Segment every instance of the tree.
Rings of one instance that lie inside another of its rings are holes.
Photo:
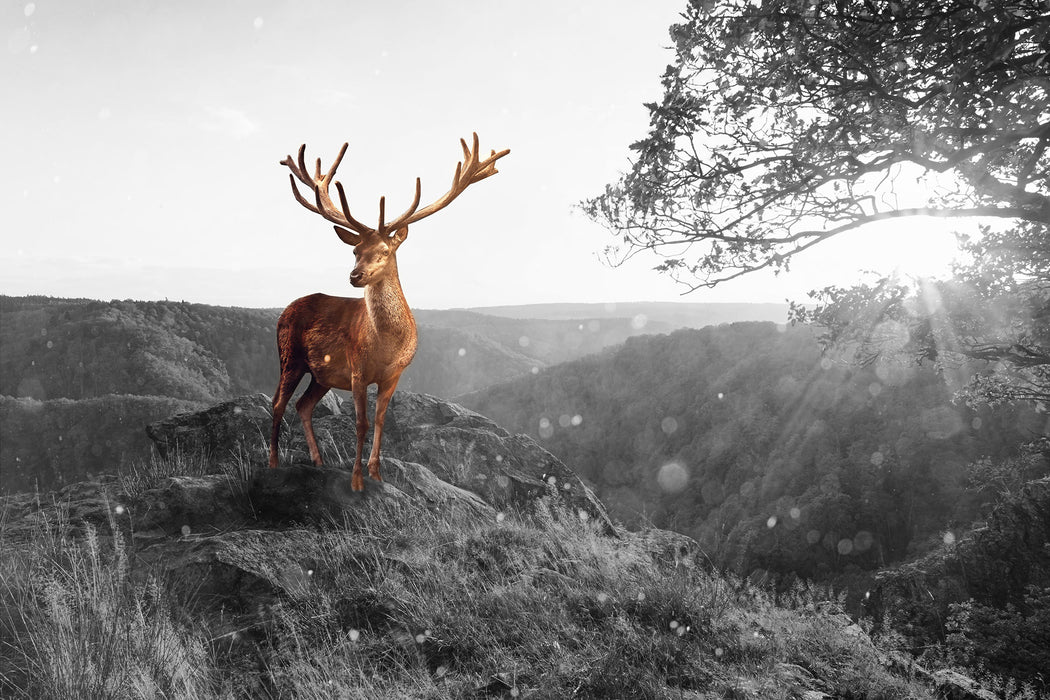
[[[848,287],[831,286],[811,293],[816,305],[791,304],[791,319],[820,326],[825,330],[819,338],[824,347],[845,350],[859,364],[875,363],[887,355],[910,356],[968,378],[959,395],[974,407],[1015,401],[1050,407],[1050,240],[1032,225],[998,232],[987,231],[979,241],[963,242],[971,261],[956,266],[954,279],[940,281],[885,278]]]
[[[585,212],[622,239],[623,245],[606,249],[614,264],[648,249],[662,258],[657,269],[697,289],[762,269],[784,270],[795,255],[827,239],[877,221],[911,216],[986,217],[1018,224],[1017,231],[1046,239],[1050,212],[1050,3],[1038,0],[691,0],[682,22],[670,28],[677,58],[663,76],[664,99],[652,105],[649,136],[631,147],[637,154],[629,171],[601,195],[581,204]]]

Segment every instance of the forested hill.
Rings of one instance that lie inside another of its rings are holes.
[[[944,531],[970,524],[982,504],[963,486],[979,456],[1007,456],[1021,442],[1043,432],[1042,419],[1011,409],[973,411],[952,401],[952,391],[930,367],[886,362],[862,369],[822,356],[811,329],[762,323],[741,323],[630,339],[623,346],[461,397],[459,401],[514,431],[527,432],[595,485],[615,516],[630,522],[645,520],[695,536],[709,555],[744,572],[762,569],[819,577],[855,567],[874,569],[930,547]]]
[[[208,402],[254,391],[272,392],[279,376],[274,333],[280,310],[224,307],[168,301],[149,302],[0,296],[0,395],[45,399],[60,398],[80,399],[115,394],[153,395]],[[528,373],[534,369],[594,353],[639,334],[671,331],[689,318],[656,319],[674,305],[641,304],[622,309],[623,316],[581,317],[576,319],[508,318],[462,310],[415,310],[421,340],[416,357],[402,378],[402,389],[450,397]],[[684,304],[682,314],[689,316],[692,305]],[[593,304],[577,310],[597,312]]]
[[[152,395],[199,401],[213,401],[254,391],[273,392],[279,374],[274,331],[281,310],[222,307],[182,302],[103,301],[36,297],[0,297],[0,395],[45,399],[60,398],[81,399],[116,394]],[[519,323],[524,330],[506,330],[492,317],[421,311],[419,352],[401,381],[405,389],[448,396],[520,375],[546,363],[550,341],[565,335],[560,323],[546,322],[553,330]],[[536,337],[540,353],[526,354],[525,331]],[[576,343],[578,350],[587,351],[591,345]]]
[[[643,314],[616,316],[586,315],[586,311],[594,312],[593,305],[564,305],[573,308],[580,306],[581,316],[550,318],[542,316],[526,316],[502,317],[497,312],[502,309],[524,309],[533,307],[497,307],[475,311],[459,310],[413,310],[417,323],[426,328],[438,328],[453,329],[488,339],[514,352],[532,358],[532,364],[549,365],[578,358],[624,342],[629,337],[644,334],[667,333],[683,325],[651,319]]]
[[[277,375],[274,330],[279,311],[270,309],[241,309],[175,302],[102,301],[55,299],[36,297],[0,297],[0,394],[41,399],[63,398],[82,399],[112,394],[154,395],[201,401],[211,401],[276,385]]]
[[[536,319],[555,320],[628,318],[636,325],[648,326],[648,333],[661,332],[685,327],[694,328],[744,321],[768,321],[778,323],[786,322],[788,318],[788,305],[777,303],[702,303],[676,302],[617,302],[613,303],[553,303],[484,307],[476,307],[469,310],[485,314],[517,319]]]

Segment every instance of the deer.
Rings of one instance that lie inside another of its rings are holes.
[[[352,247],[356,262],[349,276],[350,285],[363,289],[363,298],[346,298],[317,293],[294,300],[282,313],[277,323],[277,343],[280,362],[280,379],[272,399],[273,417],[269,458],[269,468],[279,467],[278,447],[281,425],[288,401],[306,373],[311,374],[310,384],[294,406],[302,422],[311,459],[317,467],[323,464],[311,423],[315,405],[333,388],[352,392],[356,417],[356,452],[351,481],[352,491],[364,490],[362,459],[369,424],[367,414],[367,387],[377,385],[373,441],[367,465],[370,478],[380,482],[380,451],[386,410],[403,371],[413,359],[417,344],[417,328],[399,281],[396,253],[408,236],[408,227],[446,207],[471,185],[498,173],[495,163],[510,152],[509,148],[480,159],[478,136],[474,132],[472,147],[460,139],[464,157],[456,166],[450,189],[438,199],[420,210],[421,180],[416,178],[414,199],[407,210],[389,223],[385,218],[385,197],[380,197],[378,223],[374,229],[353,218],[342,183],[335,181],[340,206],[333,204],[329,189],[349,145],[345,142],[329,169],[323,174],[319,157],[312,176],[307,169],[304,144],[300,146],[296,160],[289,155],[279,163],[287,167],[294,197],[299,204],[333,224],[339,240]],[[312,190],[312,201],[301,193],[297,182]]]

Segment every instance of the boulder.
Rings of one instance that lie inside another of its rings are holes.
[[[255,528],[286,528],[298,525],[369,524],[396,516],[400,506],[409,502],[449,513],[451,518],[496,519],[497,512],[474,493],[443,482],[423,466],[385,457],[382,464],[388,479],[382,483],[367,479],[363,493],[350,489],[350,471],[298,464],[274,470],[262,468],[241,476],[228,473],[164,477],[148,488],[128,488],[129,483],[111,475],[71,485],[43,499],[28,493],[0,498],[4,515],[10,522],[5,534],[16,539],[24,532],[26,537],[43,523],[60,533],[80,537],[88,526],[104,534],[117,530],[137,542],[213,534],[249,526]]]
[[[647,528],[637,531],[624,532],[622,536],[633,542],[652,557],[653,561],[662,566],[674,568],[682,567],[689,568],[697,567],[707,570],[714,570],[712,562],[702,550],[696,540],[684,534],[656,528]]]
[[[343,412],[343,402],[339,395],[330,391],[318,402],[314,409],[314,416],[318,417],[334,415],[341,415]]]
[[[364,491],[356,492],[351,489],[351,471],[300,464],[285,466],[279,469],[258,469],[246,487],[246,493],[256,519],[278,523],[300,522],[339,523],[366,518],[374,520],[377,510],[409,498],[432,508],[444,509],[456,515],[495,519],[496,511],[476,494],[443,482],[424,466],[384,457],[381,462],[385,481],[379,482],[366,478]]]
[[[455,404],[427,395],[397,391],[388,408],[383,438],[383,473],[410,493],[421,487],[420,477],[427,479],[427,498],[439,498],[437,490],[449,486],[475,494],[491,507],[528,509],[536,499],[555,494],[578,518],[596,521],[605,532],[615,531],[603,505],[573,471],[526,435],[512,435],[487,418]],[[226,460],[260,468],[267,464],[269,434],[272,418],[270,399],[261,393],[241,397],[195,413],[185,413],[148,425],[147,432],[161,453],[202,451],[218,464]],[[356,443],[356,430],[352,404],[346,403],[343,410],[315,412],[313,426],[327,469],[346,471],[351,467]],[[281,439],[282,466],[310,464],[301,423],[293,411],[287,412],[283,423]],[[438,487],[415,468],[421,465],[444,486]],[[374,413],[374,393],[369,404],[370,423]]]
[[[179,413],[170,418],[147,424],[146,433],[162,457],[171,457],[176,454],[203,454],[218,464],[237,459],[244,459],[246,455],[257,453],[261,445],[268,444],[272,419],[271,399],[264,394],[258,393],[241,396],[215,405],[204,410]]]
[[[383,453],[411,462],[424,464],[444,481],[475,492],[496,508],[529,507],[537,498],[556,493],[580,518],[596,520],[607,531],[614,530],[604,507],[594,494],[571,469],[527,435],[513,435],[489,419],[459,405],[429,395],[400,392],[395,395],[388,408],[383,441]]]

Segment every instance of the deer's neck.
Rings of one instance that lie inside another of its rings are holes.
[[[392,261],[393,269],[381,280],[368,286],[365,290],[364,295],[369,317],[378,334],[401,341],[414,343],[416,335],[415,321],[403,293],[397,273],[396,262]]]

